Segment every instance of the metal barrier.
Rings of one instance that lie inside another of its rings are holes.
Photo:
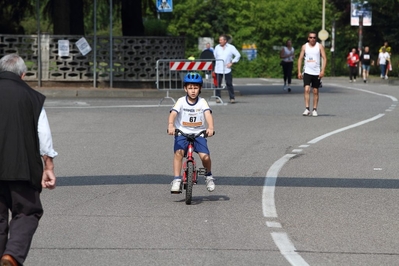
[[[203,72],[203,84],[202,89],[209,90],[213,90],[213,95],[209,99],[215,98],[219,103],[223,104],[222,99],[218,96],[216,96],[216,89],[220,90],[226,88],[224,73],[221,84],[221,88],[218,88],[219,80],[214,78],[212,75],[215,61],[224,61],[220,59],[216,59],[208,60],[210,59],[189,60],[181,59],[183,60],[175,59],[172,60],[168,59],[161,59],[157,60],[156,67],[156,83],[157,89],[161,91],[164,90],[166,91],[166,96],[161,99],[159,104],[160,106],[164,99],[171,99],[174,103],[176,102],[174,98],[170,96],[169,92],[176,90],[183,90],[183,81],[184,77],[188,72],[195,71],[199,71]]]

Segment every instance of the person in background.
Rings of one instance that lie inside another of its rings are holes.
[[[45,96],[28,86],[23,80],[27,69],[23,59],[16,54],[8,54],[0,59],[0,159],[0,251],[1,261],[0,265],[15,266],[23,265],[27,257],[35,231],[43,214],[43,210],[40,198],[40,193],[44,187],[50,189],[55,188],[56,178],[54,172],[53,158],[58,154],[53,148],[51,133],[46,113],[43,107]]]
[[[280,52],[281,64],[283,71],[283,75],[284,85],[283,90],[290,92],[291,90],[291,83],[293,66],[294,56],[295,58],[294,51],[294,47],[293,49],[291,40],[287,40],[285,45]],[[288,87],[287,84],[287,80],[288,82]]]
[[[204,50],[208,50],[212,52],[213,54],[214,50],[213,48],[212,48],[210,43],[206,43],[206,46]]]
[[[357,70],[357,65],[359,61],[359,56],[356,51],[356,48],[352,48],[351,52],[349,53],[347,57],[347,61],[349,68],[349,74],[350,82],[356,82]],[[353,81],[352,79],[353,77]]]
[[[362,63],[362,68],[363,82],[366,83],[368,79],[369,76],[370,66],[375,64],[374,63],[374,62],[370,53],[369,48],[368,46],[365,46],[364,50],[361,55],[360,57],[361,65]]]
[[[387,77],[386,72],[387,65],[388,65],[390,60],[390,56],[388,52],[386,52],[386,48],[382,46],[381,51],[378,56],[377,65],[380,67],[381,75],[380,74],[381,79],[388,79],[388,75]]]
[[[240,59],[241,56],[237,49],[231,44],[227,43],[227,35],[220,35],[219,40],[219,44],[215,47],[214,52],[214,56],[216,60],[214,72],[217,76],[218,86],[220,89],[222,82],[224,76],[226,84],[229,94],[230,102],[235,104],[235,99],[232,72],[231,74],[233,64],[237,63]],[[216,89],[216,96],[221,97],[221,91]],[[220,99],[215,101],[220,102]]]
[[[385,52],[387,52],[388,53],[390,58],[391,58],[392,54],[392,50],[388,43],[388,41],[385,41],[383,46],[379,49],[379,53],[383,52],[382,51],[382,48],[385,48]],[[388,73],[391,69],[392,71],[392,65],[390,64],[390,60],[389,60],[386,62],[385,73],[383,76],[385,76],[386,79],[388,79]]]
[[[308,42],[302,46],[298,61],[297,69],[298,73],[298,79],[303,79],[304,85],[304,90],[305,110],[302,115],[305,116],[311,116],[317,117],[318,115],[317,111],[319,96],[319,89],[321,84],[321,80],[324,75],[325,70],[327,62],[327,59],[323,45],[316,41],[316,32],[313,31],[308,33]],[[313,110],[311,113],[309,109],[310,103],[310,87],[314,88],[313,89]],[[302,62],[304,59],[304,72],[302,75]]]

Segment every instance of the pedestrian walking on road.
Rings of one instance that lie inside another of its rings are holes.
[[[390,56],[388,52],[386,52],[386,48],[382,46],[381,51],[378,56],[377,64],[380,68],[381,73],[380,75],[381,79],[388,79],[388,76],[386,70],[388,65],[390,61]]]
[[[315,32],[309,32],[308,37],[308,42],[303,45],[298,59],[298,66],[297,70],[299,79],[303,79],[304,85],[304,89],[305,111],[303,112],[303,116],[318,116],[317,110],[319,98],[319,90],[321,83],[321,79],[324,75],[325,69],[327,62],[325,51],[323,45],[316,41],[317,36]],[[313,89],[313,109],[310,113],[310,87],[314,88]],[[302,62],[304,59],[304,72],[302,75]],[[322,62],[319,61],[322,59]]]
[[[291,90],[291,83],[293,66],[293,62],[295,58],[294,51],[291,40],[287,40],[285,45],[280,52],[281,64],[283,71],[283,75],[284,85],[283,89],[286,91],[290,92]],[[288,80],[288,84],[287,86],[287,82]]]
[[[379,53],[381,53],[383,48],[385,48],[385,52],[388,53],[390,58],[391,58],[392,54],[392,50],[388,43],[388,41],[385,41],[383,46],[379,49]],[[390,60],[389,59],[386,63],[385,70],[385,74],[382,75],[386,78],[384,79],[388,79],[388,72],[392,70],[392,66],[390,62]]]
[[[366,83],[368,79],[369,75],[370,67],[372,65],[374,65],[374,59],[373,61],[372,56],[370,53],[369,47],[367,46],[365,46],[364,50],[361,55],[360,57],[361,65],[362,63],[362,68],[363,82]]]
[[[58,154],[53,148],[51,133],[46,113],[43,106],[46,97],[31,88],[22,80],[26,72],[26,66],[22,58],[15,54],[10,54],[0,58],[0,159],[0,247],[1,265],[16,266],[23,264],[28,254],[34,234],[38,226],[39,221],[43,214],[43,210],[40,198],[41,188],[55,189],[56,178],[54,172],[53,158]],[[11,221],[9,217],[9,211],[11,215]]]
[[[356,48],[352,48],[351,52],[348,54],[347,59],[349,70],[349,74],[350,82],[356,82],[357,70],[357,68],[359,60],[359,56],[356,51]]]
[[[233,87],[232,66],[239,61],[241,56],[237,49],[233,45],[228,43],[226,34],[219,37],[219,44],[215,47],[214,52],[214,56],[216,60],[215,67],[214,71],[217,77],[218,85],[219,89],[222,83],[223,77],[224,77],[229,94],[230,102],[233,103],[235,102],[234,87]],[[216,96],[221,97],[221,91],[216,89]]]

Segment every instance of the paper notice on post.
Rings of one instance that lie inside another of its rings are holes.
[[[85,38],[83,37],[79,39],[76,43],[76,45],[81,53],[85,56],[87,54],[92,50],[89,44]]]
[[[58,55],[61,57],[65,56],[69,56],[69,40],[58,40]]]

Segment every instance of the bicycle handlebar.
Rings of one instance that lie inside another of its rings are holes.
[[[206,138],[209,136],[206,134],[206,130],[203,130],[197,134],[193,135],[195,134],[186,134],[180,130],[178,129],[176,129],[175,132],[175,136],[179,136],[180,135],[184,136],[188,138],[192,138],[194,139],[202,135],[203,135],[204,138]],[[213,131],[213,136],[215,133],[215,131]]]

